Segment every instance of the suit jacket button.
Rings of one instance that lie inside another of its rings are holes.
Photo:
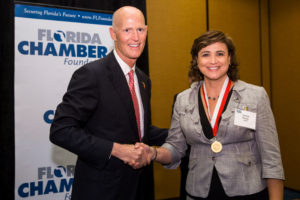
[[[249,161],[248,164],[249,168],[252,164],[251,161]]]
[[[215,161],[215,156],[214,157],[213,155],[212,160]]]

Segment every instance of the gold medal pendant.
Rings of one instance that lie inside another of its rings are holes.
[[[218,153],[222,151],[222,144],[220,142],[216,141],[215,141],[211,144],[211,148],[214,153]]]

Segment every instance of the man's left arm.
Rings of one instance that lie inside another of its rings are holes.
[[[166,138],[167,138],[168,134],[168,129],[164,128],[159,128],[155,126],[153,126],[151,125],[149,129],[149,145],[154,146],[160,146],[164,143]]]
[[[148,80],[148,93],[149,101],[148,108],[149,118],[148,116],[149,121],[148,123],[149,125],[148,132],[149,136],[148,134],[149,141],[148,144],[152,146],[160,146],[164,143],[166,138],[167,138],[168,134],[168,129],[166,128],[159,128],[155,126],[152,125],[151,107],[150,101],[151,97],[151,82],[149,78]]]

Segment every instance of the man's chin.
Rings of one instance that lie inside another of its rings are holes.
[[[142,53],[138,53],[140,54],[135,54],[130,56],[129,58],[132,59],[138,59]]]

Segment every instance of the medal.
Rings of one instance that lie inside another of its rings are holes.
[[[216,141],[215,141],[211,144],[211,148],[214,153],[218,153],[222,151],[222,144],[220,142]]]
[[[227,76],[223,84],[219,97],[220,97],[217,102],[212,118],[210,114],[208,98],[205,85],[205,80],[201,89],[202,89],[202,93],[204,97],[204,101],[208,112],[208,115],[210,122],[212,128],[213,136],[216,137],[217,133],[218,129],[218,123],[223,111],[227,98],[228,97],[231,85],[231,81],[230,81],[228,76]],[[216,140],[216,138],[215,137],[214,141],[211,145],[211,149],[214,153],[218,153],[222,151],[222,144]]]

